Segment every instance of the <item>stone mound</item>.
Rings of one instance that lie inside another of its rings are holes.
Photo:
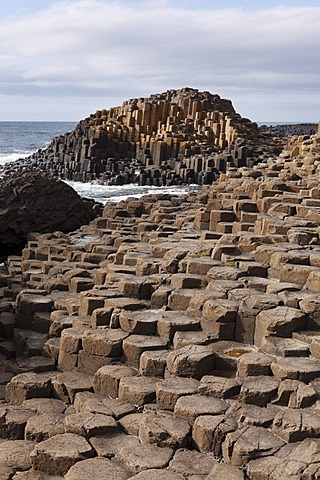
[[[26,242],[27,236],[30,232],[53,232],[57,230],[64,232],[69,232],[76,229],[92,220],[94,216],[91,207],[69,186],[61,181],[43,173],[32,171],[18,171],[3,177],[0,181],[0,258],[12,253],[20,252]]]

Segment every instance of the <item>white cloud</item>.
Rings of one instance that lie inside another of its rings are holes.
[[[290,120],[285,115],[294,114],[297,121],[303,108],[308,117],[300,120],[317,120],[320,115],[320,64],[319,60],[320,42],[320,8],[314,7],[279,8],[250,12],[240,9],[232,9],[199,11],[175,6],[169,1],[155,1],[130,3],[93,0],[81,0],[58,3],[47,9],[0,22],[0,86],[2,95],[39,96],[43,98],[57,97],[64,98],[60,118],[66,118],[67,108],[74,108],[72,97],[101,97],[101,107],[112,105],[111,99],[145,95],[170,88],[189,86],[209,90],[231,99],[240,113],[256,120],[268,120],[263,114],[263,109],[275,118]],[[282,101],[283,109],[280,116],[277,101]],[[245,111],[240,110],[238,104],[244,107]],[[1,119],[5,119],[2,107]]]

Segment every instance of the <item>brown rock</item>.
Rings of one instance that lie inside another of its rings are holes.
[[[68,433],[57,435],[36,445],[30,456],[33,468],[52,475],[65,475],[72,466],[77,462],[92,456],[93,454],[92,448],[86,440],[78,435]]]
[[[118,398],[119,385],[121,378],[125,377],[129,377],[137,375],[137,371],[132,368],[122,365],[108,365],[100,368],[96,373],[94,377],[93,384],[94,391],[104,396],[109,396],[113,398]]]
[[[186,395],[188,396],[183,396],[178,399],[175,405],[174,412],[175,416],[180,417],[186,420],[192,424],[198,416],[205,415],[219,415],[224,413],[228,409],[229,405],[225,402],[223,400],[212,397],[208,397],[201,395]]]
[[[210,374],[214,369],[215,355],[210,346],[189,345],[178,350],[176,350],[170,353],[167,358],[167,367],[170,373],[174,375],[185,377],[201,378],[203,375]]]
[[[157,383],[156,392],[156,397],[157,405],[162,408],[168,410],[174,410],[175,405],[177,401],[181,396],[190,395],[197,393],[199,385],[199,381],[194,379],[175,377],[177,378],[172,377],[164,380],[164,381]]]
[[[120,466],[109,460],[104,458],[96,458],[92,459],[84,460],[73,465],[64,477],[67,480],[87,480],[88,478],[106,480],[125,480],[129,478],[130,474]]]
[[[127,446],[122,448],[119,453],[115,456],[115,460],[124,466],[125,468],[134,473],[138,473],[144,470],[157,468],[160,469],[167,467],[172,457],[173,453],[171,449],[166,447],[162,448],[152,444],[153,445],[145,445]]]
[[[139,438],[143,444],[155,444],[161,447],[182,448],[187,447],[190,439],[190,426],[188,422],[175,418],[171,415],[162,413],[154,414],[144,414],[139,430]]]

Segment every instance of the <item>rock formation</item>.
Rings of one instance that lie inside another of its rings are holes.
[[[280,153],[279,144],[272,135],[260,131],[256,124],[236,113],[230,100],[221,99],[219,96],[189,88],[178,89],[144,98],[132,99],[124,102],[122,106],[99,111],[79,123],[73,132],[55,138],[49,147],[33,156],[33,163],[43,169],[63,178],[84,181],[98,179],[103,182],[119,184],[137,182],[143,185],[170,185],[184,183],[210,184],[216,177],[217,172],[225,172],[227,165],[231,164],[236,167],[251,166],[275,153]]]
[[[20,170],[9,173],[0,179],[0,258],[4,259],[8,254],[21,252],[27,240],[27,235],[31,232],[53,232],[57,230],[68,232],[74,230],[87,223],[94,218],[92,209],[73,189],[63,182],[40,172]]]
[[[107,204],[102,215],[75,232],[38,235],[29,240],[21,256],[9,257],[0,274],[0,439],[0,476],[2,480],[21,479],[84,480],[88,478],[151,480],[215,479],[242,480],[319,479],[320,431],[320,235],[320,133],[311,137],[301,136],[290,139],[279,157],[251,168],[230,168],[211,186],[183,197],[160,195]]]

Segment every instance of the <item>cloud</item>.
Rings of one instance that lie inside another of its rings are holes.
[[[320,64],[316,56],[320,49],[320,8],[314,7],[276,8],[259,11],[247,11],[237,8],[196,10],[169,0],[131,2],[88,0],[57,2],[45,10],[21,15],[0,22],[0,86],[2,95],[39,96],[45,98],[56,97],[65,98],[64,109],[72,97],[101,97],[101,107],[112,105],[111,100],[147,95],[168,89],[189,86],[209,90],[232,99],[239,112],[258,121],[256,105],[265,103],[265,111],[271,108],[270,101],[286,100],[284,111],[299,113],[299,106],[310,104],[308,115],[318,118],[320,110],[319,88],[320,82]],[[237,107],[237,101],[246,105],[244,113]],[[274,115],[279,114],[274,103]],[[311,107],[311,97],[315,101]]]

